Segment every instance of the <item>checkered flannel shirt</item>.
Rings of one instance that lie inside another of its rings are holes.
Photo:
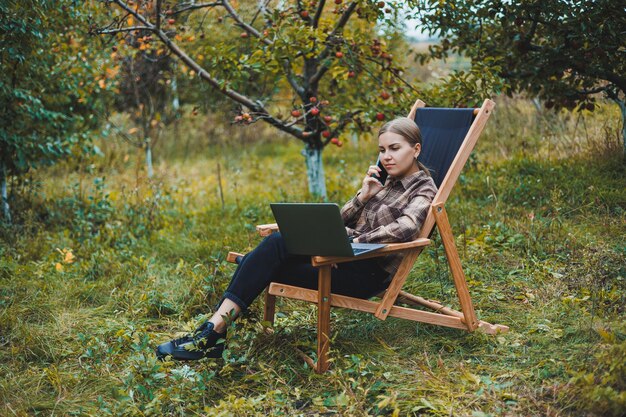
[[[341,214],[349,236],[357,238],[359,243],[392,243],[412,241],[416,238],[426,217],[432,201],[437,191],[437,187],[431,177],[421,170],[401,179],[389,177],[383,189],[364,204],[357,199],[360,192],[343,206]],[[402,255],[391,255],[378,258],[381,266],[393,277],[398,269],[403,257]]]

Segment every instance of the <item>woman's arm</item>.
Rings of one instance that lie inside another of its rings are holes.
[[[354,241],[360,243],[377,243],[404,242],[409,241],[415,238],[419,232],[425,220],[434,195],[421,195],[415,196],[395,220],[385,225],[382,225],[368,232],[361,234]]]
[[[341,210],[341,214],[344,224],[350,228],[354,228],[359,217],[365,205],[358,198],[360,191],[356,195],[343,206]]]
[[[378,175],[380,171],[380,167],[373,165],[369,167],[365,177],[363,180],[361,188],[353,198],[347,202],[341,210],[341,214],[345,225],[352,228],[354,227],[367,201],[383,189],[382,184],[377,179],[373,178],[373,175]]]

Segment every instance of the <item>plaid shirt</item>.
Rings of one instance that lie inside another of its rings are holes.
[[[392,243],[412,241],[416,238],[426,217],[432,201],[437,191],[434,181],[422,170],[401,179],[389,177],[383,189],[364,204],[357,199],[360,192],[353,198],[345,204],[341,211],[342,217],[349,235],[358,239],[359,243]],[[379,259],[380,265],[393,276],[396,272],[404,255],[390,255]]]

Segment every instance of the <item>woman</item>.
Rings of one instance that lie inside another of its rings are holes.
[[[380,129],[378,139],[380,160],[389,175],[383,186],[378,179],[381,169],[375,165],[370,166],[357,195],[345,204],[341,211],[347,231],[353,242],[362,243],[401,242],[413,240],[418,234],[437,189],[427,169],[416,160],[421,150],[421,133],[415,122],[407,118],[400,118],[389,122]],[[317,269],[311,265],[310,257],[288,255],[281,234],[275,233],[266,238],[252,251],[243,258],[234,274],[217,310],[210,319],[189,335],[161,344],[157,349],[157,356],[162,359],[168,356],[180,360],[194,360],[206,357],[220,357],[223,351],[227,325],[224,318],[236,318],[273,281],[307,288],[316,289],[318,280]],[[397,270],[402,258],[398,254],[384,257],[360,260],[341,264],[332,269],[331,292],[361,298],[369,298],[383,291]]]

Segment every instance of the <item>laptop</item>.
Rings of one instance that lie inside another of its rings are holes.
[[[358,243],[351,243],[347,234],[338,205],[333,203],[272,203],[270,206],[279,227],[281,234],[285,241],[288,252],[295,255],[352,257],[362,255],[383,248],[386,244]]]

